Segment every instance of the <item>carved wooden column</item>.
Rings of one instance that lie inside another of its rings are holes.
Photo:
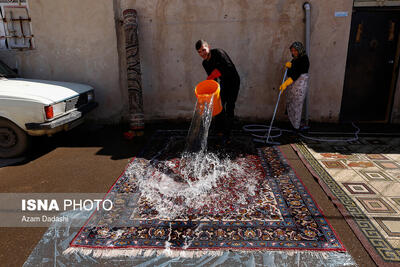
[[[142,90],[141,75],[138,38],[137,12],[133,9],[127,9],[123,11],[123,24],[125,35],[125,43],[127,67],[127,80],[128,86],[129,108],[129,121],[131,133],[134,135],[143,135],[144,121],[143,103]]]

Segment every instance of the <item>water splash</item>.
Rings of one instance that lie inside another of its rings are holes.
[[[233,207],[226,207],[222,206],[218,207],[217,203],[224,198],[228,198],[234,195],[238,196],[236,202],[237,205],[247,205],[248,200],[245,196],[254,196],[259,181],[255,178],[260,176],[254,171],[245,170],[242,163],[245,162],[239,160],[235,161],[228,159],[219,159],[215,154],[209,153],[195,153],[191,154],[186,154],[181,158],[176,158],[166,161],[150,162],[145,160],[137,161],[128,168],[127,173],[132,177],[142,177],[139,179],[135,179],[137,188],[140,193],[139,203],[138,207],[151,207],[153,211],[146,218],[172,219],[185,218],[191,215],[200,213],[214,214],[227,211]],[[221,190],[225,185],[223,184],[227,177],[235,180],[235,185],[230,188],[230,191],[222,192]],[[144,215],[145,210],[136,210],[135,212],[139,217]]]
[[[136,218],[175,220],[183,219],[200,220],[208,216],[213,220],[222,214],[226,217],[238,215],[231,210],[237,210],[248,205],[257,193],[257,186],[260,182],[260,170],[248,168],[246,164],[249,159],[238,159],[232,160],[228,158],[221,159],[215,154],[207,152],[207,144],[208,132],[212,117],[213,97],[209,102],[197,103],[188,135],[185,149],[180,158],[179,157],[163,161],[153,158],[152,160],[138,159],[133,162],[127,170],[127,174],[135,181],[137,189],[140,194],[137,207],[132,216]]]

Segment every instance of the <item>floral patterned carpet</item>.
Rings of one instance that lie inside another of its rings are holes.
[[[180,155],[185,143],[186,131],[159,131],[153,137],[140,156],[131,161],[124,172],[117,180],[106,195],[114,204],[112,210],[95,212],[70,243],[69,252],[78,251],[99,256],[126,255],[136,255],[150,251],[166,251],[179,253],[183,251],[191,256],[230,250],[300,250],[345,251],[344,247],[307,190],[301,180],[290,166],[281,151],[276,147],[255,148],[250,137],[240,132],[235,132],[230,145],[222,147],[218,138],[213,136],[209,137],[209,151],[222,160],[227,160],[235,167],[230,170],[229,174],[218,177],[212,187],[202,192],[197,201],[188,203],[184,195],[174,196],[167,196],[158,191],[150,197],[149,188],[141,188],[141,177],[136,170],[145,170],[154,174],[155,179],[153,184],[162,183],[166,173],[174,179],[166,186],[187,188],[187,183],[196,183],[196,181],[183,179],[180,166],[184,163]],[[173,211],[180,210],[169,218],[160,213],[169,207]],[[161,164],[165,168],[156,168]]]
[[[400,266],[400,138],[380,138],[364,137],[354,142],[341,142],[333,143],[310,141],[293,145],[303,161],[318,180],[325,191],[332,199],[375,262],[380,266]]]

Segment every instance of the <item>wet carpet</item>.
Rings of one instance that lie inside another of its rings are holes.
[[[298,250],[345,251],[344,247],[300,179],[291,167],[278,147],[255,147],[250,137],[240,132],[234,133],[231,144],[222,146],[220,138],[213,136],[209,137],[209,151],[223,163],[229,161],[232,168],[213,181],[208,189],[201,191],[197,201],[189,201],[190,196],[181,195],[175,196],[166,195],[161,191],[151,191],[151,196],[145,192],[149,189],[141,187],[143,178],[138,173],[151,173],[156,178],[154,182],[163,183],[166,176],[170,178],[168,186],[185,190],[200,183],[194,176],[182,174],[182,167],[185,163],[180,154],[185,144],[186,131],[158,131],[153,137],[139,157],[133,159],[122,174],[110,189],[105,198],[114,203],[110,211],[100,210],[94,213],[70,243],[69,252],[78,251],[99,256],[136,255],[150,251],[168,251],[170,255],[183,256],[182,252],[188,256],[222,252],[228,250]],[[197,171],[208,173],[210,168],[215,170],[217,166],[209,166]]]

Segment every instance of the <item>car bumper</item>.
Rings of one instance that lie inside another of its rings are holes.
[[[64,116],[49,122],[41,123],[27,123],[25,124],[28,134],[33,135],[37,135],[52,134],[61,131],[65,130],[69,130],[81,124],[84,120],[84,115],[92,110],[98,106],[98,102],[92,102],[82,107],[77,110],[71,112]]]

